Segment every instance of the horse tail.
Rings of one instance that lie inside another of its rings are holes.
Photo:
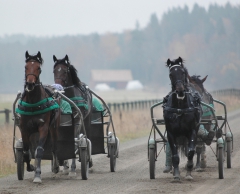
[[[187,157],[188,149],[188,139],[184,136],[182,136],[177,139],[178,146],[178,150],[181,157]]]

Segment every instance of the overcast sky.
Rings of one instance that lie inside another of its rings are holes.
[[[136,21],[138,21],[141,27],[145,27],[149,21],[151,14],[156,13],[159,19],[161,19],[162,14],[173,7],[188,5],[191,9],[196,2],[207,9],[209,4],[213,4],[216,2],[220,5],[225,5],[228,1],[233,5],[240,5],[240,0],[203,0],[199,1],[191,0],[0,0],[0,36],[16,34],[21,34],[39,36],[54,36],[71,35],[97,33],[103,34],[109,32],[117,32],[121,33],[125,30],[134,29],[135,27]]]

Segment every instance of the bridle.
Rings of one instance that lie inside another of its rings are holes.
[[[179,83],[183,83],[181,84],[185,87],[183,88],[186,88],[186,85],[185,80],[177,80],[173,83],[172,84],[172,86],[176,86],[178,82]],[[177,99],[182,100],[185,98],[185,93],[187,92],[184,92],[184,95],[182,97],[178,95],[178,94],[175,90],[175,92],[177,95]],[[178,67],[183,68],[181,65],[177,64],[175,65],[174,65],[170,67],[169,68],[169,73],[173,67]],[[172,80],[170,77],[171,81],[172,82]]]
[[[56,77],[54,76],[55,81],[57,79],[61,80],[64,84],[67,84],[68,82],[68,74],[70,70],[69,71],[69,66],[65,64],[61,64],[67,67],[67,70],[64,70],[65,73],[67,73],[66,79],[62,79],[61,77]],[[57,65],[56,63],[53,71],[54,72],[57,67],[58,63]],[[70,86],[68,87],[62,87],[65,89],[66,88],[70,88]],[[59,64],[60,66],[60,63]]]
[[[39,67],[39,75],[33,74],[34,73],[25,74],[25,85],[26,85],[30,84],[27,82],[27,77],[31,75],[35,77],[36,78],[36,82],[34,84],[34,88],[36,86],[43,85],[39,82],[39,78],[41,73],[41,67]],[[29,91],[27,92],[32,91],[27,88],[26,89],[26,90],[27,91]],[[32,63],[33,65],[33,60]],[[39,62],[38,60],[37,62]]]

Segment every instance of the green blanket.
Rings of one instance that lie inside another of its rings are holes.
[[[36,103],[31,104],[23,101],[21,99],[19,102],[19,106],[20,107],[16,108],[16,113],[18,113],[22,115],[36,115],[45,113],[55,109],[58,109],[59,107],[59,106],[54,100],[52,97],[48,97],[50,98],[46,98]],[[43,108],[40,106],[45,105],[47,106]],[[52,104],[46,104],[50,102],[52,102]],[[28,111],[32,109],[34,111]]]
[[[212,115],[212,111],[207,107],[203,105],[202,104],[203,115],[201,116],[208,116]],[[208,105],[214,108],[214,104],[210,104]]]
[[[97,98],[93,97],[92,100],[93,107],[94,107],[96,111],[104,111],[104,107],[101,101]]]
[[[72,114],[72,110],[70,104],[66,101],[62,99],[61,102],[60,107],[63,114]]]

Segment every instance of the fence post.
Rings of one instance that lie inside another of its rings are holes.
[[[12,112],[8,109],[6,109],[4,110],[5,114],[5,121],[8,125],[9,123],[9,113]]]

